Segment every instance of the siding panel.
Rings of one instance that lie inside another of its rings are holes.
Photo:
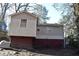
[[[11,19],[9,30],[8,35],[11,36],[26,36],[35,37],[36,35],[36,23],[37,19],[28,14],[22,14],[24,13],[17,15],[16,16],[12,16]],[[27,21],[26,28],[24,28],[20,27],[21,21],[21,19],[27,19]]]
[[[42,26],[38,26],[37,30],[38,29],[40,30],[36,32],[38,33],[37,34],[36,38],[39,39],[64,39],[64,36],[63,27],[54,27]]]

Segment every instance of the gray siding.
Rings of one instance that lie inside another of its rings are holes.
[[[50,26],[52,27],[44,26],[38,26],[37,30],[38,29],[40,30],[38,31],[37,32],[37,36],[35,37],[42,39],[42,38],[45,39],[64,39],[64,36],[63,27],[58,26],[60,27],[56,27]]]

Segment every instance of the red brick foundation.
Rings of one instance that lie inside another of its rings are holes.
[[[34,43],[33,41],[35,48],[63,48],[64,46],[64,40],[60,39],[36,39],[35,41],[34,39]]]
[[[10,36],[11,38],[11,47],[18,48],[27,48],[31,49],[32,47],[32,43],[33,45],[32,40],[35,38],[31,37],[27,37],[15,36]]]
[[[33,37],[28,37],[14,36],[10,36],[11,38],[11,47],[18,48],[26,48],[30,49],[35,48],[63,48],[64,46],[64,40],[60,39],[36,39]]]

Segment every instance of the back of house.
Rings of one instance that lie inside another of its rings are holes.
[[[38,24],[37,26],[37,20],[38,18],[34,15],[28,12],[21,12],[13,14],[11,16],[11,22],[10,23],[8,35],[10,36],[11,40],[11,47],[18,48],[30,48],[28,49],[35,48],[57,48],[64,47],[64,37],[63,26],[58,24]]]

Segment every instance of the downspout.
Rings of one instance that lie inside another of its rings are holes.
[[[39,18],[37,16],[37,27],[39,24]]]
[[[64,37],[64,24],[63,27],[63,32],[64,44],[64,49],[65,47],[65,42],[66,44],[65,40],[66,41]]]
[[[38,18],[37,16],[36,27],[36,35],[37,37],[37,32],[38,22]]]

